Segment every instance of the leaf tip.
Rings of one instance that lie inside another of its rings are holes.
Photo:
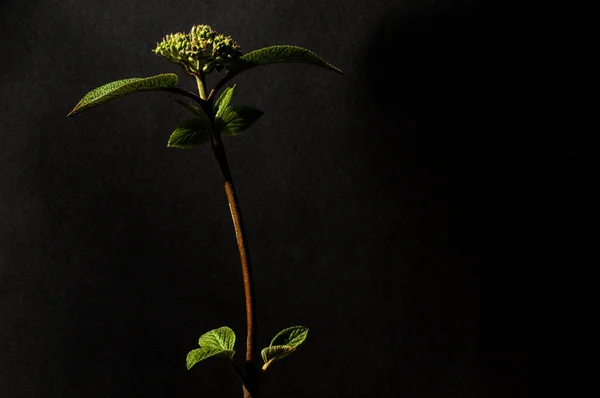
[[[345,75],[345,74],[342,70],[331,64],[328,64],[327,67],[327,69],[336,73],[337,74],[341,75]]]
[[[186,357],[186,366],[187,370],[190,370],[198,361],[199,360],[195,360],[194,355],[197,351],[198,353],[198,349],[196,349],[189,352]]]

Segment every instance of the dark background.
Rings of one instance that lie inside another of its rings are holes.
[[[245,220],[256,282],[260,346],[282,328],[299,323],[312,329],[304,346],[267,372],[262,389],[264,397],[521,397],[576,394],[570,267],[555,268],[546,260],[563,261],[564,242],[547,230],[568,223],[569,189],[578,184],[570,177],[577,152],[567,133],[549,139],[557,108],[556,45],[561,26],[548,24],[542,3],[452,1],[294,1],[69,1],[2,2],[0,40],[0,396],[5,397],[145,397],[240,396],[239,384],[224,362],[214,358],[185,370],[185,356],[203,332],[226,324],[238,332],[238,361],[243,357],[245,318],[238,254],[221,180],[209,147],[183,151],[166,148],[166,139],[179,120],[189,116],[168,94],[145,93],[121,99],[69,119],[65,116],[86,92],[109,81],[176,71],[184,88],[195,90],[195,83],[172,64],[150,52],[163,35],[203,23],[233,36],[245,51],[273,44],[292,44],[307,47],[345,71],[344,77],[310,66],[282,65],[255,69],[237,77],[234,103],[254,105],[267,113],[248,133],[225,141]],[[481,226],[480,193],[486,191],[486,224]],[[488,249],[485,262],[480,259],[480,238],[484,236]]]

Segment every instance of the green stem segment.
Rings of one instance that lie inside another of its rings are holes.
[[[206,86],[205,75],[203,74],[199,74],[201,75],[196,75],[196,79],[199,92],[201,99],[206,100],[207,100]]]

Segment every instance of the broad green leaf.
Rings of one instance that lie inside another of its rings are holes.
[[[267,369],[273,361],[280,359],[286,356],[295,351],[295,348],[285,345],[279,346],[272,346],[264,348],[261,353],[262,358],[265,363],[262,368],[263,371],[267,370]]]
[[[236,338],[235,334],[231,328],[225,326],[215,329],[204,334],[199,338],[199,345],[204,348],[216,348],[224,350],[233,350],[235,343]]]
[[[202,348],[195,349],[189,352],[186,359],[186,365],[188,370],[197,363],[203,360],[213,356],[221,355],[226,357],[232,360],[235,352],[232,350],[224,350],[216,348],[204,348],[200,347]]]
[[[178,83],[178,76],[170,72],[169,74],[162,74],[145,78],[131,78],[112,82],[101,86],[91,91],[85,95],[68,115],[69,116],[74,115],[90,108],[113,100],[128,94],[144,91],[157,90],[173,87]]]
[[[322,67],[340,74],[344,74],[341,70],[330,64],[320,57],[311,51],[302,47],[287,45],[276,45],[255,50],[244,55],[231,63],[228,68],[230,74],[237,74],[249,69],[257,66],[275,63],[303,63]]]
[[[185,149],[191,148],[202,144],[210,140],[210,135],[207,123],[200,119],[196,118],[194,119],[186,119],[180,122],[170,137],[167,146],[176,148]]]
[[[305,327],[301,326],[294,326],[285,329],[281,331],[275,336],[271,342],[270,346],[286,345],[294,348],[303,343],[307,336],[309,329]]]
[[[265,363],[263,366],[263,371],[267,369],[273,361],[280,359],[295,351],[297,347],[305,341],[308,333],[308,328],[301,326],[294,326],[285,329],[278,333],[272,340],[270,346],[265,348],[261,351],[261,355]]]
[[[235,106],[233,107],[228,107],[223,111],[221,115],[217,117],[215,124],[217,133],[221,133],[225,135],[236,135],[248,128],[258,120],[264,113],[258,109],[248,106]]]
[[[201,108],[191,104],[185,102],[180,100],[176,100],[174,101],[189,110],[204,121],[209,122],[208,116],[207,116]]]
[[[186,359],[187,369],[189,369],[198,362],[213,356],[223,356],[232,361],[235,353],[234,348],[236,337],[232,329],[228,327],[220,327],[203,334],[199,339],[200,348],[192,350],[188,354]]]
[[[216,111],[216,118],[222,115],[225,110],[228,106],[231,100],[235,87],[235,85],[231,87],[227,87],[216,101],[214,107]]]

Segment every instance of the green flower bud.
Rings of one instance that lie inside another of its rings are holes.
[[[194,25],[191,29],[189,33],[177,33],[164,36],[163,42],[158,43],[154,53],[183,66],[188,73],[196,75],[209,73],[214,70],[221,71],[227,63],[241,56],[242,52],[240,48],[231,37],[216,33],[209,25]]]
[[[206,25],[194,25],[190,31],[190,41],[192,42],[192,46],[199,50],[206,51],[211,44],[216,34],[216,33],[210,26]]]

